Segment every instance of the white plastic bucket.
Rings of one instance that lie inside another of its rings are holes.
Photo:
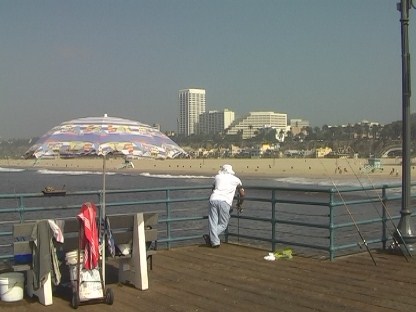
[[[9,272],[0,274],[0,290],[1,300],[7,302],[12,302],[22,300],[23,298],[24,274],[16,272]]]
[[[76,265],[78,262],[78,250],[72,250],[74,251],[67,252],[66,255],[65,260],[66,258],[66,263],[69,265]],[[81,251],[80,254],[80,262],[82,265],[83,259],[83,251]]]
[[[78,279],[78,269],[77,265],[67,265],[69,266],[70,280],[73,281],[77,281]],[[80,268],[80,276],[81,274],[83,269],[83,265],[81,263]]]

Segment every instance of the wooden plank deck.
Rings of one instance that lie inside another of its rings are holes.
[[[227,244],[223,244],[219,249],[212,249],[201,245],[176,248],[171,250],[161,250],[154,256],[153,271],[149,271],[149,289],[143,292],[128,285],[121,285],[116,282],[116,268],[109,262],[107,268],[107,286],[113,289],[115,296],[114,304],[110,306],[103,303],[90,303],[79,306],[78,311],[100,312],[111,311],[251,311],[332,311],[416,311],[416,261],[411,258],[409,262],[402,256],[372,251],[378,266],[375,266],[367,253],[338,258],[334,262],[295,255],[293,259],[270,262],[263,259],[267,251]],[[61,311],[74,311],[70,305],[71,295],[69,287],[57,291],[54,296],[54,305],[46,307],[41,305],[36,299],[28,298],[15,303],[0,302],[0,311]]]

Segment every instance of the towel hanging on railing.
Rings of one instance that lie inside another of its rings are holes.
[[[98,233],[96,221],[96,207],[94,203],[90,202],[87,202],[82,205],[80,213],[77,216],[83,223],[84,228],[81,246],[84,250],[84,269],[93,269],[98,266],[99,254]]]

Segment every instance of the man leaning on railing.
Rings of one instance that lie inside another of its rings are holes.
[[[230,215],[232,204],[236,190],[237,190],[239,197],[238,196],[237,207],[238,211],[242,211],[242,205],[244,200],[245,192],[241,181],[235,174],[231,165],[225,164],[221,168],[215,178],[213,186],[213,190],[209,202],[210,206],[208,216],[209,235],[204,233],[203,237],[206,244],[214,248],[218,248],[220,245],[219,235],[224,232],[228,225],[230,219]]]

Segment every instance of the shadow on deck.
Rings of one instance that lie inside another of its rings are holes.
[[[153,270],[149,272],[149,289],[143,292],[128,285],[117,284],[117,270],[110,261],[107,266],[107,286],[113,289],[115,295],[114,304],[110,306],[103,303],[90,303],[82,305],[77,309],[91,312],[124,311],[272,311],[413,311],[416,306],[416,277],[415,262],[412,258],[408,263],[403,256],[372,251],[377,265],[376,267],[367,253],[338,258],[333,262],[295,255],[291,260],[264,261],[263,257],[267,255],[266,251],[223,243],[220,249],[212,249],[201,245],[184,247],[159,251],[155,257]],[[43,306],[35,299],[25,297],[22,301],[12,303],[0,302],[0,310],[5,311],[71,311],[71,288],[60,288],[54,295],[54,304],[47,307]]]

